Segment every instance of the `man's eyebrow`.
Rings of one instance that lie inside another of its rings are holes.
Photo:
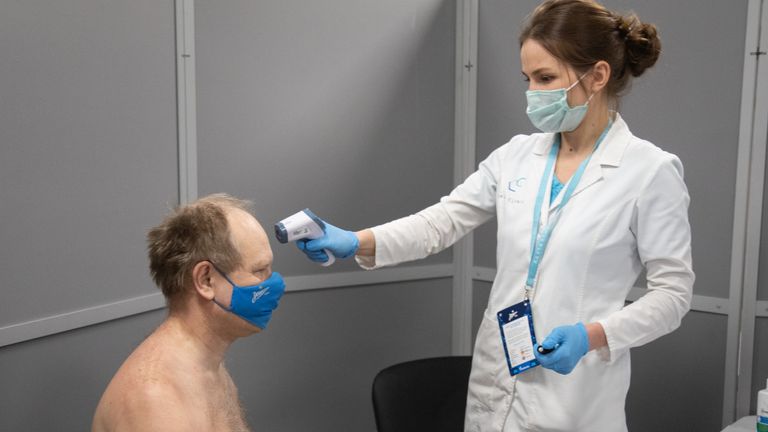
[[[257,273],[265,269],[268,265],[268,263],[264,262],[258,262],[251,267],[251,273]]]

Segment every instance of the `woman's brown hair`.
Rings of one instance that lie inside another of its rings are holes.
[[[584,0],[547,0],[537,7],[528,18],[520,36],[520,46],[528,39],[535,40],[554,56],[582,73],[601,60],[606,61],[611,67],[611,76],[606,88],[607,96],[615,100],[625,92],[632,77],[638,77],[655,64],[661,51],[661,43],[655,25],[643,22],[633,13],[626,15],[616,14],[596,2]]]

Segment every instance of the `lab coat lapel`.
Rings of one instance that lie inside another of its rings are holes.
[[[596,153],[591,159],[584,172],[579,183],[573,193],[571,199],[578,195],[582,191],[601,180],[603,177],[603,170],[599,159],[597,158],[598,154]],[[563,189],[554,200],[550,203],[549,212],[553,212],[560,203],[570,181],[564,185]],[[548,186],[548,197],[551,186],[551,180]]]
[[[602,180],[604,176],[604,169],[611,167],[619,167],[625,150],[632,135],[620,115],[616,114],[616,118],[611,128],[598,149],[597,149],[585,170],[583,175],[572,195],[573,198],[583,191]],[[561,192],[555,200],[550,203],[549,210],[551,212],[559,205],[564,193]]]
[[[580,181],[573,193],[572,197],[577,196],[581,192],[599,181],[603,178],[603,169],[598,159],[595,154],[588,164]]]
[[[534,146],[534,152],[536,163],[535,171],[541,173],[540,180],[543,176],[547,178],[547,182],[541,214],[541,218],[540,223],[543,228],[548,222],[550,212],[545,210],[548,208],[547,203],[553,204],[549,202],[551,194],[551,173],[545,172],[546,168],[547,158],[553,144],[554,144],[555,134],[542,134]],[[538,185],[537,183],[536,190],[538,190]],[[536,198],[534,194],[533,198]]]

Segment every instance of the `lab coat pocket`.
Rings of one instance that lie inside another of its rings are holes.
[[[482,417],[482,413],[489,413],[503,405],[503,401],[507,394],[512,392],[514,380],[509,374],[505,359],[497,322],[494,315],[489,318],[486,310],[479,329],[474,352],[472,368],[469,384],[467,406],[468,419],[478,416]]]

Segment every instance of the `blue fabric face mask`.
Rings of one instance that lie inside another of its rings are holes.
[[[214,268],[233,286],[233,290],[229,309],[214,299],[213,300],[218,306],[242,318],[263,330],[266,329],[268,323],[271,317],[273,310],[277,308],[279,300],[285,292],[285,284],[283,278],[279,273],[275,272],[267,279],[257,285],[247,286],[238,286],[224,273],[214,266]]]
[[[586,113],[589,102],[594,94],[592,94],[584,105],[577,106],[572,108],[568,106],[567,97],[567,92],[571,90],[587,74],[584,74],[575,82],[570,87],[553,90],[532,90],[526,91],[526,96],[528,104],[526,112],[533,125],[543,132],[569,132],[575,130],[582,121]]]

